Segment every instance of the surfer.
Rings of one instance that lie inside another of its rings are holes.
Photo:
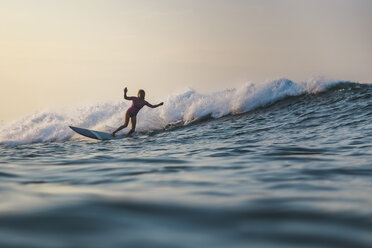
[[[160,103],[156,105],[153,105],[145,101],[145,91],[141,89],[141,90],[138,91],[137,97],[128,97],[127,94],[127,87],[125,87],[124,90],[124,99],[128,100],[132,100],[132,105],[126,112],[124,124],[116,129],[112,134],[115,138],[115,134],[121,130],[127,127],[129,123],[129,118],[131,121],[131,129],[126,136],[127,137],[131,135],[135,130],[136,124],[136,117],[141,108],[146,105],[147,106],[153,108],[155,108],[163,105],[163,102]]]

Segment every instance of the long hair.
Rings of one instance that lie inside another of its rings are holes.
[[[142,89],[141,88],[138,92],[137,96],[139,97],[143,96],[143,100],[145,97],[145,91]]]

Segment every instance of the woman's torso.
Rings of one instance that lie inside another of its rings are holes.
[[[136,115],[139,111],[146,103],[147,102],[143,99],[137,97],[133,97],[132,101],[132,105],[131,106],[128,110],[130,111],[131,115]]]

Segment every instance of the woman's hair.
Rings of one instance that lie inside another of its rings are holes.
[[[145,94],[145,91],[141,89],[138,91],[138,92],[137,96],[140,97],[138,96],[143,95],[144,98]]]

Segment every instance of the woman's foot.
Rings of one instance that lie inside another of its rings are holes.
[[[115,133],[114,131],[111,135],[114,137],[115,137]]]

